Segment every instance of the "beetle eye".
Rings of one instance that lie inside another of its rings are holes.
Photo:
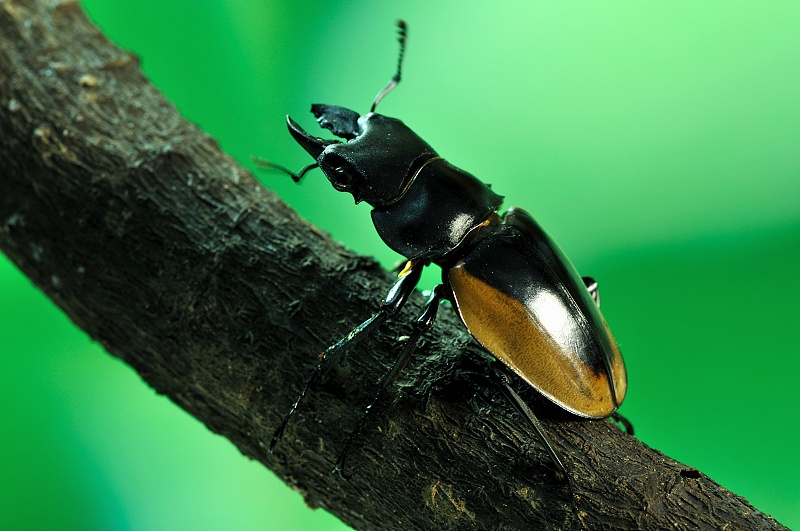
[[[334,187],[341,192],[350,192],[355,180],[355,174],[353,169],[349,162],[343,158],[335,154],[331,153],[326,157],[324,161],[320,161],[320,166],[325,173],[325,175]]]
[[[357,203],[361,200],[361,196],[364,179],[350,161],[331,150],[323,153],[318,162],[328,180],[337,191],[351,193]]]
[[[352,177],[349,172],[343,166],[339,166],[332,168],[330,177],[331,182],[336,189],[341,191],[347,189],[352,182]]]

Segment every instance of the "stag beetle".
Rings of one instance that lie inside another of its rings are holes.
[[[450,164],[400,120],[374,113],[377,103],[399,83],[407,30],[402,20],[399,24],[400,55],[396,75],[376,97],[369,113],[362,115],[340,106],[315,104],[310,107],[320,126],[346,141],[326,140],[309,134],[287,115],[290,135],[316,160],[296,174],[264,159],[253,159],[261,168],[281,170],[299,182],[307,171],[319,167],[337,191],[351,193],[356,203],[364,201],[373,207],[371,218],[384,243],[408,260],[378,312],[322,353],[319,364],[273,436],[270,451],[278,444],[289,420],[312,383],[323,377],[344,353],[368,333],[400,310],[418,283],[423,268],[432,263],[442,267],[442,283],[435,288],[395,364],[380,382],[377,392],[345,446],[333,470],[341,473],[346,454],[376,401],[409,360],[420,338],[432,326],[441,298],[448,300],[472,336],[499,362],[491,375],[520,413],[530,422],[545,446],[561,478],[568,484],[577,521],[577,500],[564,465],[531,410],[509,384],[506,367],[562,409],[590,420],[614,416],[632,430],[629,423],[615,413],[626,393],[627,376],[620,350],[599,310],[599,291],[593,278],[580,276],[562,251],[526,211],[514,207],[498,215],[503,197],[472,175]]]

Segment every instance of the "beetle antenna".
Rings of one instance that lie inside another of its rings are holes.
[[[311,164],[303,168],[296,174],[283,166],[277,164],[263,158],[252,156],[251,158],[257,167],[263,170],[272,171],[278,171],[289,175],[295,183],[299,183],[303,176],[309,171],[320,166],[316,163]]]
[[[397,24],[398,28],[398,40],[400,44],[400,49],[396,74],[392,78],[388,84],[378,93],[373,102],[370,112],[374,112],[379,102],[400,82],[402,65],[404,57],[407,34],[407,24],[402,20],[398,20]]]

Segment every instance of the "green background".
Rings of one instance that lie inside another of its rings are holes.
[[[629,372],[629,394],[621,411],[634,421],[640,440],[704,472],[788,526],[800,528],[800,404],[798,327],[800,292],[800,2],[494,2],[490,3],[411,1],[399,3],[238,0],[84,0],[87,11],[112,40],[141,56],[146,74],[191,119],[219,140],[223,148],[251,168],[250,155],[261,155],[298,170],[310,160],[284,130],[287,112],[312,132],[311,102],[339,104],[363,112],[394,71],[397,50],[394,23],[399,16],[408,22],[410,35],[402,84],[380,104],[379,112],[402,119],[453,163],[468,170],[538,218],[583,273],[599,278],[605,315],[622,346]],[[301,497],[163,397],[157,396],[133,371],[105,353],[74,326],[4,258],[0,257],[0,529],[335,529],[345,527],[327,513],[306,509]],[[335,193],[317,170],[299,187],[282,175],[257,175],[302,214],[357,252],[375,255],[387,266],[396,260],[373,232],[365,205],[353,206],[349,195]]]

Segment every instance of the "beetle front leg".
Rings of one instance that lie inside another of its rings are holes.
[[[444,286],[440,285],[433,290],[423,312],[414,324],[414,329],[400,355],[395,362],[392,368],[382,379],[373,400],[366,407],[358,424],[351,434],[332,472],[338,472],[343,478],[342,471],[345,459],[350,447],[364,425],[369,414],[386,388],[395,381],[401,370],[405,367],[414,351],[421,337],[432,325],[436,317]]]
[[[356,327],[348,334],[340,340],[326,349],[319,357],[320,361],[315,370],[302,388],[297,398],[273,435],[268,451],[272,453],[274,449],[282,437],[284,431],[291,417],[297,409],[312,383],[324,377],[334,364],[341,360],[347,349],[353,346],[370,332],[396,313],[402,308],[420,280],[421,272],[425,264],[418,262],[408,262],[408,264],[392,287],[387,295],[381,308],[371,317]]]

